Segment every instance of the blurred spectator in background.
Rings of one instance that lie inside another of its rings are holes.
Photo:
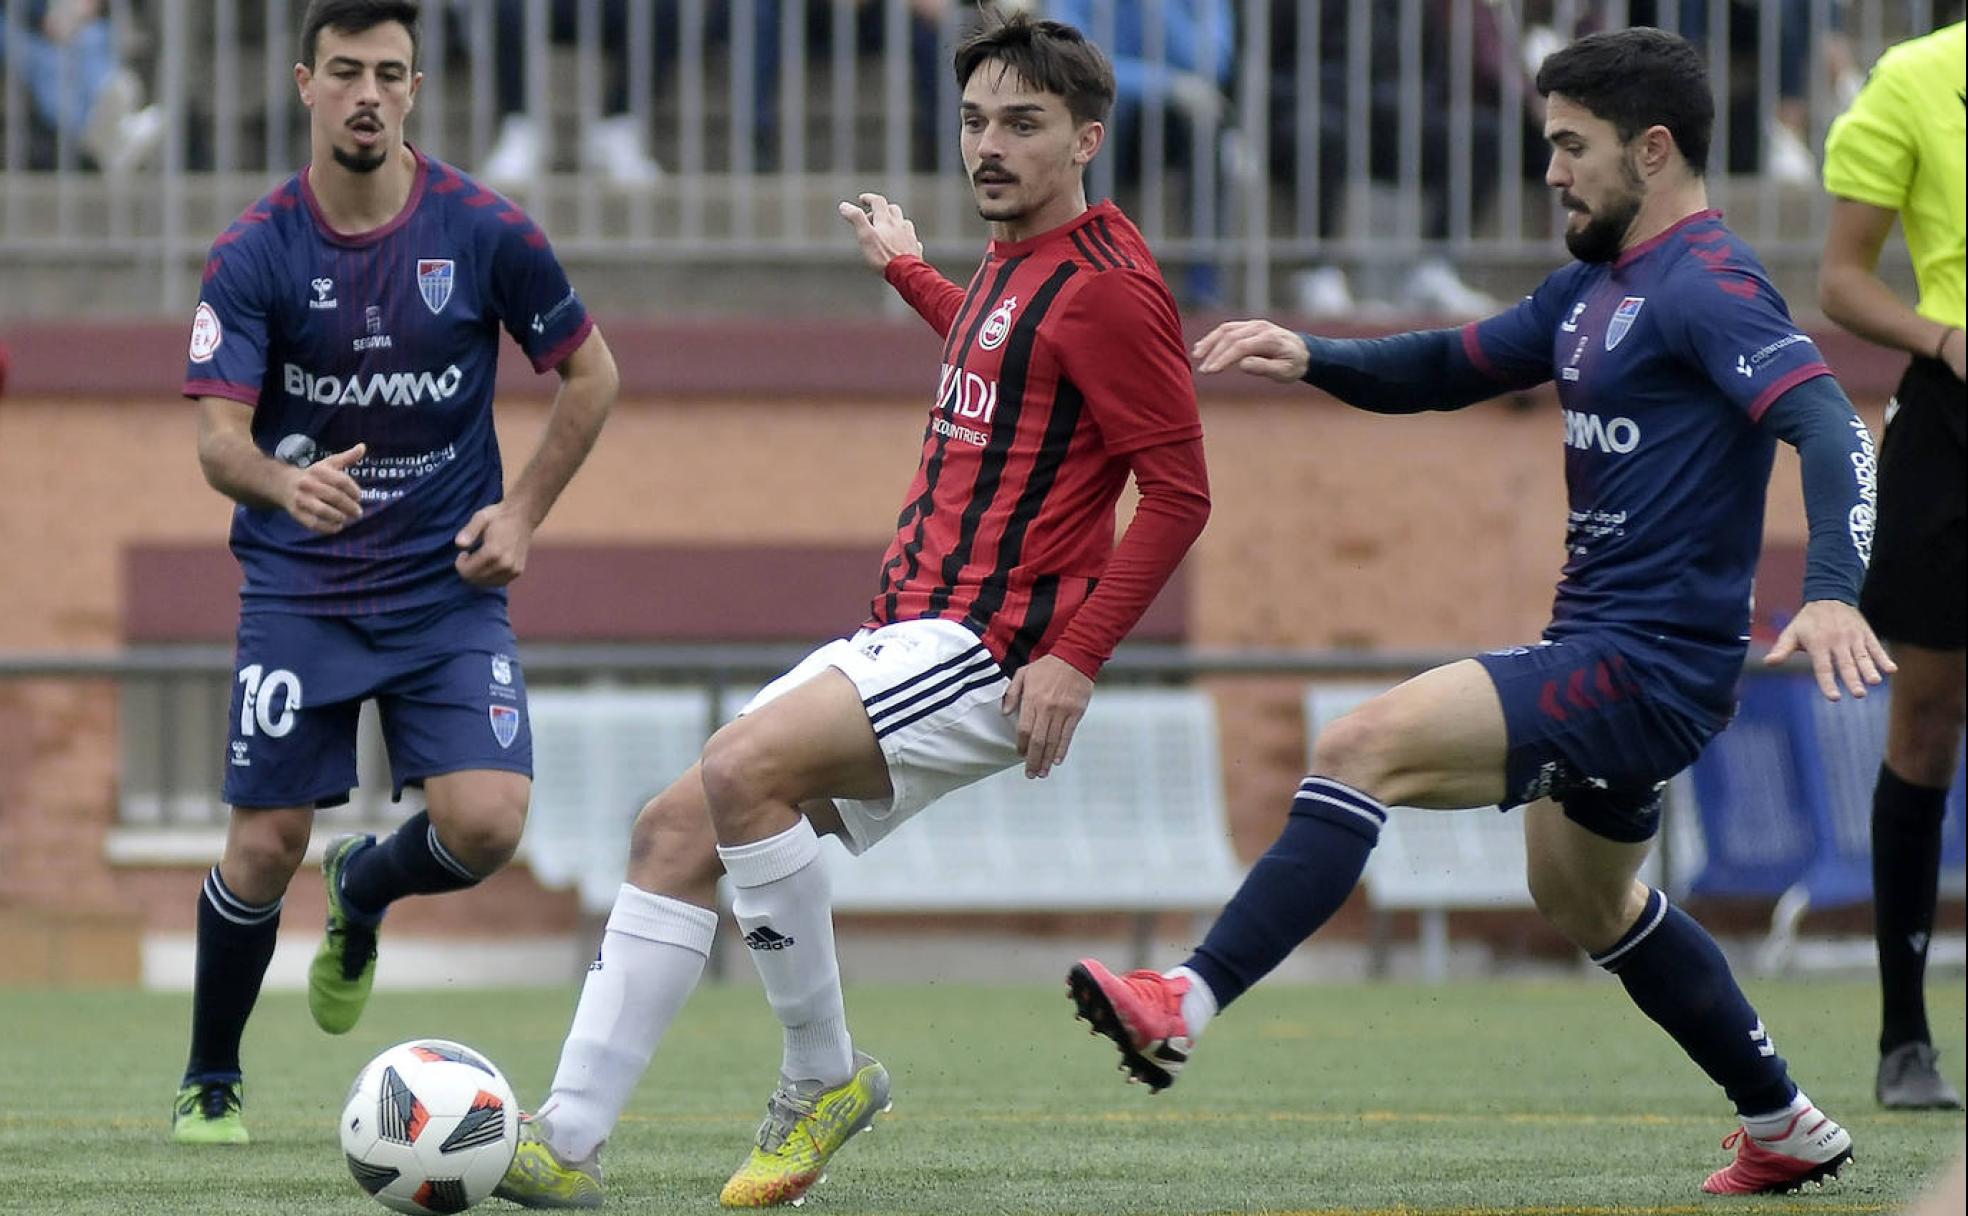
[[[1047,0],[1045,15],[1081,30],[1108,54],[1116,75],[1116,101],[1110,116],[1106,147],[1113,149],[1116,189],[1125,196],[1140,186],[1146,158],[1174,170],[1193,170],[1203,158],[1215,155],[1216,139],[1226,114],[1235,46],[1235,17],[1230,0],[1162,0],[1158,3],[1129,0]],[[1184,306],[1208,306],[1220,302],[1219,271],[1213,264],[1191,262],[1183,267],[1177,283]],[[1159,149],[1143,149],[1144,116],[1151,110],[1160,110],[1166,120]]]
[[[101,0],[0,0],[0,62],[23,77],[37,117],[61,136],[78,142],[103,173],[120,176],[140,167],[162,140],[167,118],[157,106],[141,107],[142,89],[134,73],[122,64],[115,31]]]
[[[936,167],[938,132],[955,133],[958,124],[954,109],[944,113],[939,103],[948,60],[940,35],[952,12],[976,7],[964,0],[907,0],[911,111],[911,166],[919,171]],[[796,172],[806,167],[783,164],[780,116],[782,0],[755,0],[757,27],[754,44],[757,150],[760,164]],[[863,56],[880,56],[885,46],[886,0],[854,0],[852,46]],[[825,63],[832,42],[833,0],[794,0],[806,6],[805,33],[810,80],[816,63]],[[880,96],[879,74],[864,78],[876,96]]]
[[[1141,126],[1146,109],[1161,108],[1170,120],[1161,156],[1172,165],[1188,165],[1196,154],[1194,144],[1200,134],[1213,131],[1225,116],[1235,45],[1235,18],[1230,0],[1164,0],[1159,4],[1122,0],[1048,0],[1045,15],[1086,32],[1109,56],[1115,70],[1117,95],[1109,127],[1108,146],[1114,150],[1117,180],[1128,184],[1139,179],[1143,155]],[[1164,28],[1152,38],[1149,22],[1159,16]]]
[[[1421,126],[1420,187],[1420,237],[1433,243],[1446,240],[1450,232],[1450,181],[1452,157],[1468,157],[1472,202],[1481,209],[1496,190],[1501,137],[1529,139],[1537,93],[1527,84],[1523,92],[1529,109],[1503,117],[1496,108],[1503,73],[1521,71],[1504,53],[1494,5],[1473,0],[1426,0],[1420,31],[1421,73],[1418,80],[1402,75],[1400,20],[1390,7],[1371,15],[1366,33],[1368,66],[1365,161],[1371,181],[1398,184],[1404,96],[1418,111]],[[1272,7],[1269,158],[1275,178],[1292,181],[1297,175],[1297,132],[1307,122],[1318,123],[1319,238],[1326,241],[1341,234],[1343,220],[1363,236],[1369,227],[1367,215],[1346,215],[1351,134],[1358,121],[1348,108],[1351,4],[1327,3],[1319,10],[1318,63],[1299,69],[1298,5],[1281,3]],[[1436,315],[1481,316],[1499,310],[1498,301],[1465,283],[1446,258],[1431,254],[1406,267],[1370,265],[1395,305]],[[1453,146],[1448,44],[1454,5],[1469,4],[1474,33],[1475,73],[1468,147]],[[1348,316],[1357,308],[1350,277],[1337,265],[1325,265],[1300,273],[1294,280],[1295,307],[1313,317]]]
[[[1968,27],[1959,22],[1883,54],[1855,102],[1832,126],[1826,145],[1825,187],[1835,198],[1819,274],[1819,301],[1827,317],[1861,337],[1913,356],[1890,406],[1878,464],[1878,501],[1871,560],[1859,605],[1899,662],[1871,818],[1875,925],[1883,1010],[1875,1096],[1888,1109],[1960,1109],[1963,1098],[1938,1070],[1923,994],[1928,944],[1934,923],[1946,801],[1968,716],[1968,432],[1963,405],[1968,316],[1968,161],[1957,116],[1968,62]],[[1902,225],[1918,283],[1917,308],[1900,299],[1877,274],[1881,249],[1896,222]]]
[[[548,97],[533,98],[529,107],[526,88],[525,15],[528,0],[496,0],[494,73],[501,126],[478,175],[490,184],[503,187],[522,186],[553,166]],[[601,116],[581,133],[579,164],[583,171],[599,174],[612,184],[624,187],[649,187],[661,177],[660,165],[649,155],[628,98],[628,0],[602,0],[599,44],[605,63]],[[579,0],[548,0],[548,37],[552,42],[573,44],[578,35]],[[676,0],[657,0],[656,29],[675,31]],[[673,32],[657,38],[658,45],[674,60],[676,40]]]
[[[1817,163],[1811,151],[1808,75],[1812,56],[1812,0],[1766,0],[1778,7],[1777,100],[1774,114],[1760,116],[1763,134],[1760,167],[1770,178],[1789,185],[1807,185],[1817,181]],[[1827,21],[1821,51],[1840,106],[1848,105],[1862,81],[1848,41],[1843,34],[1845,0],[1833,0],[1825,6]],[[1629,24],[1664,25],[1671,9],[1679,32],[1698,44],[1705,43],[1712,30],[1710,0],[1630,0]],[[1761,28],[1760,5],[1746,0],[1730,0],[1726,17],[1731,55],[1757,57]],[[1740,78],[1754,81],[1753,71]]]

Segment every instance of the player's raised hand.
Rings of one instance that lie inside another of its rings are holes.
[[[334,535],[361,516],[361,489],[347,470],[365,456],[366,444],[358,443],[343,451],[332,454],[303,469],[296,469],[282,507],[302,526],[319,535]]]
[[[858,203],[843,201],[838,206],[839,213],[853,230],[865,261],[876,270],[884,270],[895,257],[906,255],[922,256],[923,247],[917,236],[912,222],[907,219],[900,207],[877,193],[861,193]]]
[[[1774,666],[1801,649],[1811,660],[1815,676],[1823,695],[1830,701],[1840,701],[1839,678],[1856,698],[1866,697],[1868,685],[1877,685],[1898,668],[1859,611],[1851,605],[1833,599],[1807,602],[1782,632],[1764,661]]]
[[[1305,341],[1296,333],[1263,319],[1224,322],[1197,343],[1192,353],[1198,361],[1198,371],[1209,375],[1232,368],[1283,383],[1292,383],[1303,377],[1309,364],[1309,354]]]
[[[1025,759],[1025,773],[1028,778],[1043,778],[1066,757],[1073,736],[1091,698],[1094,682],[1062,659],[1048,655],[1020,669],[1013,678],[1000,706],[1006,714],[1017,714],[1017,747]]]
[[[505,586],[523,573],[529,552],[533,527],[518,507],[506,500],[479,509],[453,539],[460,553],[453,563],[461,577],[476,586],[487,587]]]

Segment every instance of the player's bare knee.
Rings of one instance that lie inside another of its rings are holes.
[[[236,823],[229,833],[220,870],[228,885],[240,898],[257,903],[280,897],[302,862],[309,839],[310,825],[304,820],[276,814],[248,815]]]
[[[1945,788],[1951,784],[1960,743],[1962,724],[1958,705],[1935,699],[1923,712],[1910,714],[1896,721],[1887,741],[1886,764],[1899,778],[1915,785],[1931,788]]]
[[[707,904],[724,869],[716,854],[716,836],[701,798],[673,786],[645,805],[631,830],[629,874],[630,882],[643,889],[685,898],[702,895]]]
[[[771,750],[762,746],[740,721],[723,727],[706,743],[700,762],[704,796],[712,822],[722,827],[745,816],[761,803],[771,799],[789,800],[788,792],[779,788],[779,765]]]
[[[524,811],[494,806],[482,810],[440,830],[439,836],[446,849],[464,865],[482,878],[503,867],[515,854],[523,832]]]
[[[1387,714],[1370,703],[1337,719],[1320,732],[1313,749],[1313,773],[1348,785],[1382,801],[1394,800],[1389,785],[1395,776],[1388,744],[1392,727]]]
[[[463,865],[483,878],[503,867],[515,854],[523,833],[529,798],[529,785],[523,780],[483,785],[469,803],[449,808],[441,816],[432,809],[440,843]]]
[[[1600,952],[1617,942],[1630,926],[1626,887],[1604,889],[1579,881],[1575,876],[1532,865],[1528,873],[1528,885],[1534,905],[1547,923],[1574,945],[1590,953]]]

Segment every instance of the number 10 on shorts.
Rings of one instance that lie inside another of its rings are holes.
[[[297,712],[302,707],[302,692],[299,678],[286,668],[267,671],[259,664],[252,664],[240,669],[237,678],[244,688],[238,729],[242,737],[253,737],[257,732],[273,738],[284,737],[293,729]]]

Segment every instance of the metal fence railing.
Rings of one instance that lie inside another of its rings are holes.
[[[1120,198],[1190,294],[1261,309],[1307,291],[1306,270],[1350,271],[1363,294],[1389,299],[1428,285],[1414,273],[1431,262],[1464,272],[1550,259],[1557,216],[1544,186],[1533,70],[1539,57],[1581,31],[1646,20],[1689,33],[1708,53],[1719,103],[1712,191],[1770,260],[1814,257],[1826,207],[1811,160],[1827,126],[1881,47],[1932,25],[1945,0],[1028,0],[1025,5],[1081,22],[1120,64],[1121,94],[1108,150],[1093,165],[1092,193]],[[978,11],[961,0],[426,0],[422,52],[426,82],[410,127],[414,142],[509,191],[541,219],[569,262],[718,264],[849,261],[830,203],[869,187],[906,199],[933,254],[971,255],[979,237],[960,166],[949,53]],[[102,19],[55,48],[24,0],[0,5],[0,260],[93,261],[155,275],[158,310],[181,311],[212,237],[306,155],[305,117],[293,87],[299,0],[105,0]]]

